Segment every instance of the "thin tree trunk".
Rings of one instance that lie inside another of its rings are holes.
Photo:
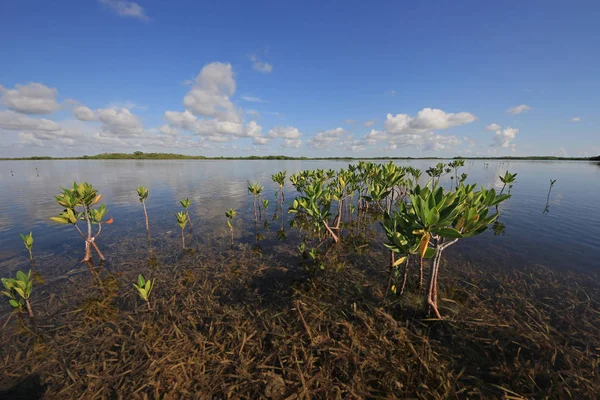
[[[190,227],[190,232],[192,235],[193,231],[193,228],[191,218],[188,210],[186,208],[186,213],[187,217]]]
[[[101,260],[104,261],[105,261],[105,257],[104,256],[98,247],[95,243],[96,242],[92,240],[91,243],[94,248],[98,254]],[[91,254],[91,251],[90,252]]]
[[[443,251],[448,247],[458,241],[458,239],[454,239],[449,242],[442,243],[440,239],[436,239],[436,252],[433,263],[428,292],[428,298],[427,300],[430,307],[435,313],[437,318],[441,319],[442,318],[438,308],[438,283],[439,269],[441,261]]]
[[[422,258],[420,258],[420,273],[419,284],[419,288],[422,288],[423,284],[424,276],[424,259]]]
[[[408,272],[409,268],[410,258],[410,254],[407,258],[405,265],[405,269],[404,270],[402,286],[401,287],[400,292],[401,296],[404,292],[407,281]]]
[[[323,222],[327,230],[331,235],[334,240],[335,243],[338,243],[339,241],[339,239],[334,233],[327,223],[328,222]]]
[[[148,235],[149,238],[150,236],[149,223],[148,216],[146,208],[145,203],[146,202],[142,201],[143,208],[145,216],[145,220],[146,228]]]
[[[181,235],[182,243],[182,249],[184,250],[186,249],[185,245],[185,241],[184,230],[182,227],[182,237]]]
[[[86,206],[84,206],[84,212],[85,218],[87,223],[88,231],[86,242],[86,249],[84,261],[90,261],[92,257],[90,245],[92,236],[91,223],[89,216],[89,208]]]
[[[390,265],[388,281],[386,288],[383,301],[384,300],[385,301],[390,290],[392,280],[393,276],[393,271],[395,260],[395,256],[394,252],[390,250]]]
[[[39,333],[32,308],[28,299],[25,300],[25,301],[31,323],[34,329],[35,334],[38,335],[39,335]]]
[[[429,306],[433,311],[438,319],[442,318],[439,312],[437,305],[437,274],[439,266],[439,260],[441,257],[442,250],[439,247],[434,258],[429,284],[427,301]]]

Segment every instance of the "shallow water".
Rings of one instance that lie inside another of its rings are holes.
[[[83,244],[72,227],[55,224],[48,219],[62,211],[53,199],[62,186],[70,185],[74,181],[88,181],[98,189],[115,222],[106,228],[99,240],[100,248],[116,245],[125,237],[139,236],[141,241],[145,236],[142,210],[135,188],[141,184],[151,189],[147,205],[153,235],[175,235],[179,231],[173,214],[180,210],[179,199],[188,197],[194,202],[190,210],[194,224],[194,234],[200,239],[205,235],[221,235],[226,245],[228,238],[223,212],[233,206],[246,223],[240,230],[248,228],[252,215],[252,197],[247,194],[247,181],[258,181],[265,186],[264,197],[271,200],[270,213],[274,211],[276,187],[269,176],[281,170],[287,170],[289,174],[303,169],[326,168],[338,169],[347,167],[348,161],[258,161],[190,160],[141,161],[132,160],[0,161],[0,268],[2,275],[18,268],[27,268],[27,253],[18,234],[33,231],[35,241],[34,251],[37,256],[57,263],[68,253],[83,252]],[[497,176],[507,171],[519,173],[512,191],[513,197],[501,205],[500,221],[506,226],[503,234],[495,235],[490,231],[476,238],[461,240],[447,255],[476,263],[492,263],[504,265],[539,264],[551,267],[598,271],[600,254],[600,164],[587,162],[495,161],[468,161],[461,171],[469,174],[468,182],[476,182],[487,187],[503,187]],[[440,161],[434,160],[416,160],[397,163],[424,169]],[[264,247],[274,242],[279,223],[273,222]],[[254,234],[248,229],[239,233],[241,241],[252,242]],[[286,201],[291,201],[296,193],[288,180],[286,187]],[[545,211],[550,178],[557,180],[550,195],[547,212]],[[450,185],[450,177],[444,177],[445,185]],[[43,262],[38,268],[44,272]]]

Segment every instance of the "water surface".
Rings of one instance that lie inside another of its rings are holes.
[[[269,176],[281,170],[287,170],[289,174],[303,169],[326,168],[338,169],[347,167],[348,161],[263,161],[185,160],[144,161],[132,160],[67,160],[63,161],[0,161],[0,268],[3,274],[18,268],[27,268],[27,253],[18,234],[33,231],[35,239],[34,251],[38,256],[58,262],[66,253],[83,252],[81,240],[71,226],[61,226],[48,220],[62,210],[53,199],[62,186],[70,185],[74,181],[88,181],[98,188],[114,222],[99,239],[101,247],[115,246],[125,237],[144,237],[143,213],[134,188],[142,184],[151,190],[147,205],[153,234],[177,235],[174,213],[180,210],[179,199],[189,197],[193,202],[191,209],[194,225],[194,234],[201,240],[203,235],[221,235],[225,244],[228,239],[223,212],[232,207],[237,209],[242,220],[249,221],[252,217],[252,199],[247,192],[247,181],[258,181],[265,186],[265,197],[270,199],[273,207],[276,187]],[[513,197],[501,205],[500,221],[506,228],[495,236],[491,230],[478,238],[461,240],[448,254],[473,263],[497,263],[505,265],[538,264],[556,268],[570,268],[598,271],[600,254],[600,165],[595,163],[558,161],[468,161],[462,171],[470,174],[467,181],[499,189],[503,186],[498,177],[507,170],[518,173],[517,181],[512,190]],[[423,170],[439,161],[433,159],[397,163],[414,166]],[[286,200],[292,200],[296,190],[287,181]],[[252,232],[240,232],[240,240],[249,242],[253,240]],[[558,180],[551,192],[545,213],[550,178]],[[274,239],[278,224],[274,224],[266,239]],[[444,185],[450,185],[449,177],[444,177]],[[38,268],[43,272],[43,263]]]

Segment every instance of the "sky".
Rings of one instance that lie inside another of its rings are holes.
[[[167,152],[211,156],[284,155],[294,156],[425,157],[532,155],[585,156],[600,155],[600,30],[598,1],[354,1],[142,0],[0,0],[0,157],[90,155],[107,152]]]

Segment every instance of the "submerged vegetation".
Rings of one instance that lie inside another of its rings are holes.
[[[236,398],[434,398],[592,398],[599,391],[600,285],[596,277],[554,272],[540,266],[497,268],[492,261],[484,267],[447,257],[448,249],[460,240],[480,235],[499,222],[498,204],[509,200],[515,174],[506,173],[507,193],[468,182],[461,160],[447,164],[440,163],[424,172],[390,163],[360,162],[343,170],[303,170],[288,177],[297,194],[288,203],[290,239],[283,224],[285,171],[271,176],[276,188],[273,219],[281,218],[276,251],[258,250],[244,234],[244,215],[231,208],[225,212],[228,231],[221,225],[221,238],[190,231],[188,248],[184,230],[190,219],[187,200],[180,202],[184,209],[176,214],[184,253],[177,249],[178,235],[164,235],[154,240],[156,262],[147,264],[135,238],[127,238],[111,249],[110,270],[89,265],[95,280],[73,275],[36,288],[36,316],[40,322],[38,336],[16,324],[6,325],[0,344],[0,391],[30,376],[38,376],[49,398]],[[106,211],[93,187],[86,183],[64,190],[57,200],[65,209],[57,222],[74,224],[86,241],[86,262],[101,228]],[[4,278],[5,294],[18,315],[31,308],[31,277],[19,271],[16,278]],[[259,242],[257,220],[264,217],[264,233],[268,234],[267,211],[270,203],[260,183],[247,183],[253,202],[255,240]],[[85,236],[75,223],[99,224],[98,234]],[[144,209],[149,190],[140,187],[137,192]],[[226,251],[223,242],[234,247],[234,225],[239,239],[234,251]],[[16,288],[29,288],[25,299]]]

